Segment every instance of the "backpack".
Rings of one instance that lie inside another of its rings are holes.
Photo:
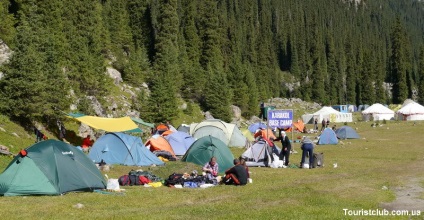
[[[127,175],[129,176],[130,186],[137,185],[142,185],[141,183],[138,175]]]
[[[314,160],[313,163],[313,168],[318,168],[316,167],[322,168],[324,165],[324,154],[322,153],[313,153]]]
[[[119,181],[119,185],[123,186],[127,186],[131,184],[130,183],[129,175],[124,175],[120,177],[119,176],[118,183]]]
[[[145,185],[143,184],[147,184],[151,182],[147,177],[140,175],[139,178],[140,184]]]
[[[174,173],[172,174],[168,177],[169,178],[165,180],[165,185],[168,186],[172,185],[181,184],[181,185],[184,184],[183,174],[178,174]]]

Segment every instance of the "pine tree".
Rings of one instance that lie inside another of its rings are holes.
[[[347,59],[346,76],[346,99],[347,103],[354,104],[360,104],[356,102],[356,73],[355,64],[356,60],[355,58],[353,49],[351,44],[347,43],[346,47],[347,57],[350,57],[350,59]]]
[[[406,42],[405,36],[407,36],[407,34],[404,30],[400,21],[400,17],[397,17],[395,25],[391,34],[391,38],[392,50],[390,60],[390,72],[393,85],[393,96],[392,98],[394,103],[398,104],[403,102],[408,96],[407,79],[407,63],[406,50],[405,46]]]
[[[8,9],[10,2],[6,1],[0,1],[0,16],[1,20],[0,25],[0,40],[3,40],[7,45],[8,43],[10,47],[11,46],[16,33],[14,26],[16,22],[14,16],[13,18],[13,14],[8,14]]]
[[[178,66],[178,54],[177,35],[179,23],[177,12],[177,0],[165,0],[160,2],[158,18],[158,23],[155,47],[156,51],[153,67],[156,74],[151,84],[151,93],[149,99],[149,109],[151,113],[150,121],[161,122],[173,120],[177,115],[177,104],[176,95],[181,85],[181,75]]]
[[[418,102],[422,104],[424,104],[424,45],[421,45],[420,49],[419,62],[419,72],[418,70],[419,80],[418,93],[419,97]]]
[[[202,33],[201,37],[204,41],[201,59],[200,59],[203,66],[209,77],[205,87],[206,87],[205,96],[205,104],[206,110],[210,110],[213,116],[222,120],[227,121],[231,121],[230,110],[230,102],[232,95],[230,91],[226,73],[223,68],[223,58],[220,50],[221,44],[221,37],[219,34],[218,15],[216,2],[211,0],[204,0],[201,7],[202,12],[201,33]]]
[[[41,4],[36,6],[36,2],[26,5],[19,12],[19,21],[17,29],[17,34],[16,43],[17,47],[11,60],[5,69],[5,78],[0,81],[1,101],[0,108],[2,112],[22,120],[42,120],[48,118],[57,118],[57,110],[62,110],[69,106],[69,101],[67,97],[68,88],[62,68],[63,62],[63,58],[61,54],[63,50],[60,19],[61,15],[60,11],[62,7],[61,2],[52,2],[50,1],[42,2],[37,1]]]

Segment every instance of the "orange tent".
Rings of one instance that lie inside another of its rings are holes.
[[[291,132],[293,129],[294,126],[295,131],[303,132],[303,131],[305,127],[305,126],[304,122],[301,120],[296,121],[298,122],[293,122],[293,127],[291,127],[285,130],[287,132]]]
[[[257,131],[254,135],[254,138],[258,138],[257,137],[261,136],[263,137],[271,140],[272,138],[273,140],[277,139],[272,130],[273,129],[261,129],[258,133]]]
[[[167,126],[164,124],[159,124],[156,128],[156,130],[160,131],[164,131],[169,130],[168,126]]]
[[[175,154],[171,146],[167,140],[163,137],[159,135],[153,135],[145,144],[145,146],[150,146],[150,150],[151,152],[159,150],[167,151],[172,154],[171,155],[175,157]]]
[[[170,130],[167,130],[161,134],[163,137],[164,137],[174,132]]]

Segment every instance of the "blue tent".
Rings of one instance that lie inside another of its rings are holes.
[[[319,145],[326,145],[337,144],[338,142],[337,136],[336,135],[334,131],[330,128],[325,128],[321,134],[319,139],[318,142]]]
[[[341,127],[335,131],[336,135],[339,139],[359,139],[360,137],[354,129],[348,126],[343,126]]]
[[[186,152],[188,150],[195,140],[192,136],[185,132],[181,131],[177,131],[165,136],[165,139],[168,141],[172,148],[176,156],[177,155],[184,155]]]
[[[163,165],[164,163],[155,155],[148,150],[142,143],[141,138],[129,135],[122,133],[107,133],[99,138],[94,144],[88,155],[90,159],[97,163],[102,160],[108,164],[118,164],[130,166],[149,166],[154,164],[157,165]]]
[[[258,123],[254,123],[250,125],[249,124],[248,130],[252,133],[256,133],[254,132],[258,129],[266,129],[267,127],[267,125],[266,124],[261,122],[256,122]]]

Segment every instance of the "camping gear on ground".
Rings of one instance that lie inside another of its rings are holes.
[[[314,160],[313,163],[313,168],[323,168],[324,164],[324,155],[321,151],[321,153],[313,153]]]
[[[250,167],[255,166],[269,166],[273,159],[271,157],[273,152],[277,155],[279,155],[281,150],[275,145],[272,142],[268,142],[263,139],[261,139],[255,143],[244,152],[244,153],[240,156],[246,160],[246,165]],[[270,144],[273,144],[273,146],[270,146]]]
[[[124,186],[143,185],[155,182],[159,182],[162,181],[162,178],[156,176],[150,172],[146,171],[142,171],[140,170],[138,171],[132,170],[127,174],[123,175],[118,179],[119,183],[119,185]]]
[[[209,162],[212,157],[216,157],[219,168],[219,172],[223,172],[233,166],[233,161],[234,157],[228,146],[223,142],[217,138],[210,136],[205,136],[195,141],[188,150],[181,160],[185,162],[191,162],[202,166]]]
[[[342,139],[359,139],[360,137],[354,129],[348,126],[342,126],[335,131],[337,138]]]
[[[61,141],[51,139],[34,144],[26,149],[22,150],[10,163],[5,170],[0,176],[0,195],[8,196],[27,195],[58,195],[75,191],[92,191],[96,189],[105,189],[107,184],[102,174],[92,161],[82,152],[73,146]]]
[[[144,146],[140,138],[122,133],[118,132],[113,133],[107,133],[99,138],[94,144],[91,149],[88,155],[89,158],[96,163],[100,162],[102,160],[108,164],[119,164],[129,166],[141,166],[162,165],[165,163],[158,158],[146,148]]]
[[[338,143],[338,139],[334,131],[330,128],[325,128],[322,132],[317,143],[319,145],[334,145]]]
[[[118,179],[108,179],[107,184],[107,189],[110,190],[118,191],[120,190],[119,183]]]

